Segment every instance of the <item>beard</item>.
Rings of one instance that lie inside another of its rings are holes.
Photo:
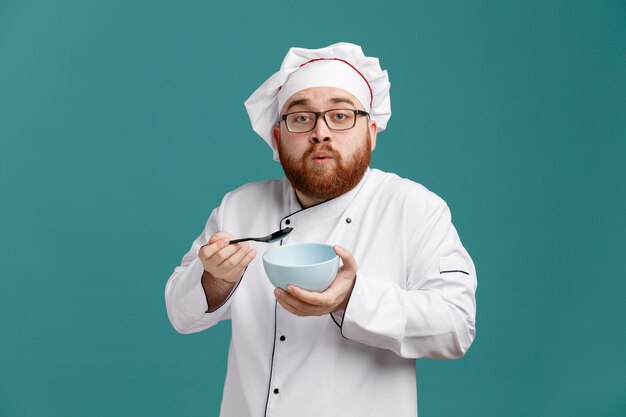
[[[290,156],[279,141],[278,151],[281,164],[287,178],[296,190],[309,197],[326,201],[344,194],[353,189],[363,177],[371,159],[371,144],[369,131],[367,133],[365,143],[350,157],[345,159],[330,145],[325,143],[314,144],[298,159]],[[322,151],[330,153],[335,162],[334,166],[308,167],[312,153]]]

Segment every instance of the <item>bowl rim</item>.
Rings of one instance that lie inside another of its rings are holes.
[[[305,242],[303,243],[295,243],[291,244],[283,245],[270,249],[264,253],[262,258],[264,262],[277,266],[282,267],[297,268],[295,269],[305,268],[309,268],[315,266],[326,264],[334,261],[340,257],[334,252],[334,245],[327,244],[323,243]],[[324,246],[332,248],[333,252],[335,256],[325,261],[304,265],[288,265],[286,264],[273,262],[266,259],[266,255],[272,251],[278,250],[282,248],[290,247],[291,246]]]

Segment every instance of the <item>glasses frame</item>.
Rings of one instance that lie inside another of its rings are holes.
[[[318,121],[321,115],[329,130],[334,131],[344,131],[352,129],[356,126],[357,116],[367,116],[369,120],[370,114],[367,112],[362,110],[354,109],[336,108],[334,109],[330,109],[323,112],[303,111],[299,111],[287,113],[281,116],[281,120],[285,122],[285,125],[288,131],[292,133],[307,133],[314,130],[316,128]],[[354,113],[354,122],[352,126],[344,129],[339,129],[331,128],[328,123],[325,117],[328,112],[337,111],[339,110],[346,111],[350,111]],[[291,130],[287,121],[287,116],[299,113],[304,113],[315,114],[315,120],[312,128],[306,131],[301,131],[295,132]]]

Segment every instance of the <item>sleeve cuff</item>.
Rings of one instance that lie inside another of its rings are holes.
[[[367,279],[361,273],[356,281],[341,324],[341,332],[345,338],[383,349],[391,349],[395,348],[403,336],[406,324],[406,316],[403,310],[403,302],[401,290],[396,284],[387,281]]]
[[[181,333],[194,333],[205,329],[228,317],[227,310],[232,294],[229,297],[218,309],[210,313],[207,313],[208,307],[205,293],[202,284],[201,279],[204,269],[200,260],[195,258],[189,265],[182,275],[177,277],[179,281],[175,288],[175,292],[172,296],[172,303],[176,307],[169,308],[168,312],[170,319],[177,331]]]

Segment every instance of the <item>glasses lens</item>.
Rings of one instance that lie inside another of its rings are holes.
[[[331,110],[327,112],[325,117],[329,127],[334,130],[344,130],[351,129],[355,124],[355,111],[348,109],[337,109],[335,110]]]
[[[306,132],[312,130],[315,124],[316,118],[316,114],[311,112],[298,112],[296,113],[292,113],[287,115],[286,120],[288,130],[295,133],[302,132]]]

